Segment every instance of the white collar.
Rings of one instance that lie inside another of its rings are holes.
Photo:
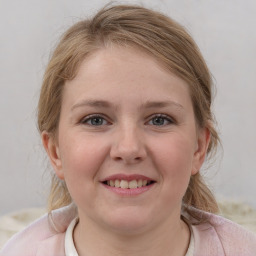
[[[68,227],[66,231],[65,238],[65,255],[68,256],[79,256],[75,247],[74,242],[73,235],[74,229],[78,222],[78,218],[76,218],[72,220]],[[187,252],[185,256],[193,256],[194,254],[194,237],[193,232],[191,227],[190,229],[190,241],[189,246]]]
[[[73,233],[75,227],[78,222],[78,218],[76,218],[72,220],[67,229],[65,235],[65,255],[68,256],[78,256],[78,254],[74,244]]]

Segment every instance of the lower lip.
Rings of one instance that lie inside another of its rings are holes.
[[[119,195],[124,196],[134,196],[139,195],[148,191],[153,187],[155,183],[149,184],[151,185],[141,187],[139,188],[129,189],[125,189],[113,187],[107,185],[102,183],[103,186],[109,190]]]

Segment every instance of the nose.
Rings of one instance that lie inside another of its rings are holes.
[[[138,128],[129,126],[130,127],[127,127],[119,128],[115,135],[116,135],[113,142],[112,140],[112,145],[110,153],[111,158],[115,160],[116,161],[121,161],[126,164],[132,164],[140,162],[146,158],[147,154],[145,144],[144,136],[138,130]]]

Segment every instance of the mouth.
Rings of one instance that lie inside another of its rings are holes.
[[[101,184],[110,191],[122,197],[126,197],[131,198],[129,197],[139,196],[139,195],[151,190],[157,182],[157,181],[151,178],[141,175],[134,174],[130,175],[122,174],[114,174],[101,180]]]
[[[111,187],[119,188],[124,189],[135,189],[149,186],[155,183],[155,181],[154,180],[142,179],[134,179],[130,180],[124,179],[109,179],[102,182],[103,184],[108,186]]]

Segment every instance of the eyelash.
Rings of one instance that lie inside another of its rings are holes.
[[[151,122],[154,118],[159,118],[163,119],[163,120],[168,122],[168,124],[158,125],[151,124],[151,125],[158,126],[164,126],[168,125],[175,124],[175,120],[167,115],[163,114],[156,114],[152,116],[151,115],[149,122],[147,123]]]
[[[111,123],[107,121],[105,117],[100,114],[94,114],[87,116],[80,121],[80,123],[90,126],[100,126],[104,125],[111,124]],[[162,119],[165,123],[166,121],[169,123],[161,124],[151,124],[149,125],[158,126],[164,126],[168,125],[175,124],[175,120],[167,115],[163,114],[155,114],[150,117],[149,121],[146,122],[146,124],[148,124],[153,121],[153,119],[157,118]],[[103,120],[101,121],[103,122],[98,125],[89,124],[88,122],[91,121],[91,123],[93,119],[98,119],[96,118]],[[107,123],[104,123],[105,122]]]
[[[98,126],[105,125],[107,124],[95,125],[86,123],[91,120],[92,121],[94,119],[98,119],[96,118],[103,120],[104,123],[104,121],[108,123],[110,122],[106,121],[106,118],[99,114],[93,114],[88,116],[87,116],[80,121],[80,123],[91,126]]]

